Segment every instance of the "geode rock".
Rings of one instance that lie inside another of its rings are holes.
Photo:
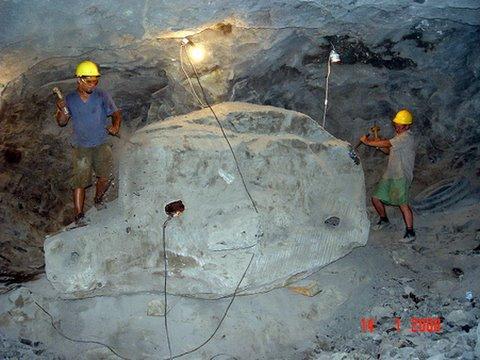
[[[163,291],[164,275],[163,231],[164,227],[168,262],[168,292],[210,298],[232,294],[254,256],[239,289],[246,294],[264,291],[306,276],[350,252],[354,247],[364,245],[367,241],[369,224],[367,220],[363,171],[349,144],[333,137],[306,115],[278,108],[241,103],[223,103],[213,107],[235,153],[247,190],[221,129],[209,109],[205,109],[152,124],[136,132],[120,158],[119,198],[106,209],[89,215],[92,219],[88,226],[63,232],[47,239],[45,245],[46,269],[48,279],[66,298],[143,291]],[[180,199],[186,208],[180,215],[169,219],[164,211],[165,205]]]

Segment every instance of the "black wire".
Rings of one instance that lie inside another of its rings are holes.
[[[191,350],[172,356],[172,351],[168,328],[167,305],[167,260],[165,234],[167,224],[173,217],[169,217],[163,224],[163,242],[164,264],[164,302],[165,306],[164,317],[164,322],[169,352],[169,358],[164,360],[170,360],[179,358],[192,353],[200,349],[213,339],[226,317],[236,297],[238,290],[250,267],[254,257],[253,253],[251,258],[240,280],[237,285],[230,301],[222,317],[214,331],[203,343]],[[205,101],[210,110],[214,116],[229,147],[233,157],[244,187],[247,194],[250,199],[256,213],[259,213],[257,206],[248,189],[235,154],[230,142],[215,112],[208,101],[205,91],[200,81],[196,68],[193,64],[187,52],[186,53],[187,58],[195,74],[196,79],[201,90]],[[64,338],[73,342],[98,344],[107,348],[114,354],[120,358],[126,360],[130,360],[129,358],[121,357],[113,348],[106,344],[96,341],[79,340],[71,338],[61,332],[54,323],[53,317],[40,305],[35,301],[33,302],[46,314],[50,317],[52,327]]]
[[[195,348],[177,355],[173,356],[173,359],[179,358],[186,355],[190,354],[198,350],[209,342],[215,335],[219,329],[221,325],[225,319],[231,306],[232,305],[237,293],[240,286],[247,273],[250,266],[253,260],[254,256],[254,254],[252,254],[251,258],[241,278],[236,287],[231,300],[226,309],[221,319],[216,328],[209,338],[206,340],[201,344]],[[163,359],[166,360],[171,360],[169,359]]]
[[[256,205],[254,200],[251,195],[247,187],[244,177],[242,173],[237,159],[233,149],[221,123],[220,122],[215,112],[211,106],[207,98],[206,93],[200,81],[198,73],[196,69],[189,56],[187,51],[185,51],[188,60],[191,66],[194,71],[195,76],[202,93],[204,100],[210,110],[213,114],[217,122],[226,141],[229,147],[236,165],[237,169],[242,181],[244,187],[247,194],[250,199],[256,213],[260,213],[259,212]]]
[[[219,354],[217,354],[210,358],[209,360],[213,360],[218,357],[223,355],[228,356],[231,358],[229,359],[238,360],[237,358],[228,354],[222,353]]]
[[[58,334],[59,334],[66,339],[73,342],[91,344],[95,344],[103,346],[109,349],[113,354],[122,359],[127,360],[132,360],[130,359],[122,356],[115,351],[112,347],[108,345],[98,341],[88,340],[74,339],[66,335],[55,325],[53,317],[50,313],[46,310],[35,300],[33,300],[36,305],[37,306],[50,318],[52,327],[56,330]]]
[[[167,278],[166,243],[165,238],[165,231],[167,223],[173,218],[169,217],[163,224],[163,239],[164,261],[164,268],[165,272],[164,283],[165,288],[164,295],[165,308],[164,315],[166,333],[169,351],[169,358],[163,360],[170,360],[182,357],[198,350],[211,341],[218,331],[226,317],[237,295],[238,290],[248,271],[254,258],[254,254],[252,254],[251,258],[234,291],[231,299],[223,315],[213,333],[200,345],[188,351],[172,356],[171,348],[168,329],[167,314],[167,290],[166,292]],[[63,337],[68,340],[73,342],[90,344],[95,344],[103,346],[107,348],[115,355],[124,360],[132,360],[132,359],[124,357],[119,354],[110,346],[101,342],[95,341],[82,340],[74,339],[66,335],[56,326],[52,315],[46,310],[34,299],[34,303],[50,318],[52,327]],[[220,355],[218,354],[214,356]]]
[[[167,223],[173,218],[170,215],[167,220],[164,222],[163,227],[163,243],[164,271],[164,309],[165,307],[164,314],[164,324],[165,328],[168,347],[169,353],[169,360],[172,360],[172,352],[171,345],[168,328],[167,311],[167,265],[166,244],[165,235]]]
[[[205,102],[212,113],[218,124],[223,136],[227,143],[231,152],[237,168],[237,170],[241,178],[243,185],[248,196],[256,213],[259,213],[258,209],[253,198],[250,193],[247,186],[234,151],[222,125],[209,102],[205,91],[200,81],[198,73],[187,52],[185,51],[188,61],[194,72],[198,84],[200,88]],[[226,317],[236,297],[238,290],[250,267],[254,257],[253,253],[245,270],[232,295],[232,297],[222,317],[214,331],[203,343],[193,349],[174,356],[173,359],[179,358],[197,351],[211,341],[219,329]],[[172,356],[170,359],[164,359],[167,360],[171,360]]]

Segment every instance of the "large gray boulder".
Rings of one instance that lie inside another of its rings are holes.
[[[233,293],[252,257],[252,262],[240,286],[241,292],[252,293],[267,290],[303,277],[349,253],[354,247],[363,245],[367,242],[369,225],[366,214],[363,172],[348,143],[334,138],[306,115],[278,108],[241,103],[225,103],[213,106],[234,150],[247,187],[258,212],[243,185],[233,157],[217,123],[210,110],[206,109],[152,124],[136,132],[121,157],[120,167],[119,198],[105,210],[90,213],[91,222],[88,226],[62,232],[45,240],[46,277],[67,298],[144,291],[162,291],[164,271],[162,236],[163,225],[167,219],[164,208],[171,201],[182,200],[186,208],[184,213],[168,222],[165,233],[168,262],[168,292],[210,298]]]

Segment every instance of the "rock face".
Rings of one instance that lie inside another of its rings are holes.
[[[266,290],[305,276],[350,252],[354,247],[363,245],[367,242],[369,225],[366,214],[363,170],[351,154],[349,144],[334,138],[306,115],[272,107],[238,103],[224,103],[213,107],[230,141],[252,200],[245,189],[231,152],[212,113],[206,109],[152,124],[136,132],[121,159],[119,199],[104,210],[87,215],[93,219],[88,226],[63,232],[47,239],[45,243],[46,272],[49,280],[66,297],[83,297],[103,294],[163,290],[164,263],[163,258],[162,233],[164,223],[168,265],[168,292],[203,297],[216,297],[233,293],[253,255],[253,259],[239,289],[250,293]],[[182,214],[166,222],[165,204],[180,199],[186,208]]]

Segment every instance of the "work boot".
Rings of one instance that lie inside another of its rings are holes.
[[[373,226],[372,225],[372,230],[377,231],[381,230],[385,228],[390,227],[390,223],[388,218],[386,217],[380,217],[379,221]]]
[[[410,243],[414,241],[416,237],[415,233],[413,229],[407,229],[403,238],[399,240],[399,242],[404,243]]]
[[[95,197],[94,200],[94,205],[98,211],[104,208],[105,206],[105,204],[103,200],[103,196],[99,197]]]
[[[74,221],[76,225],[83,225],[85,222],[85,216],[83,212],[82,212],[74,216]]]

